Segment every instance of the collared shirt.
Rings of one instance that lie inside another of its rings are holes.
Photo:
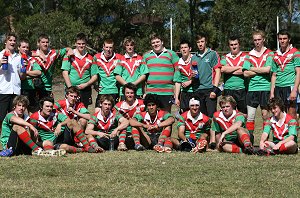
[[[0,94],[13,94],[20,95],[21,89],[21,82],[19,74],[20,70],[21,66],[22,68],[21,61],[21,56],[17,53],[15,52],[8,57],[8,70],[2,70],[2,68],[1,66],[0,73]],[[2,59],[5,49],[0,52],[0,59]]]

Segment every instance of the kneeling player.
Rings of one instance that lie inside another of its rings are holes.
[[[297,121],[290,115],[285,112],[285,108],[284,104],[282,100],[278,98],[272,98],[269,103],[269,108],[272,112],[273,116],[266,121],[260,142],[260,148],[263,153],[267,155],[274,154],[294,154],[298,152],[297,143]],[[273,141],[268,141],[268,138],[271,132],[273,133]]]
[[[133,131],[139,131],[141,135],[143,135],[147,141],[145,143],[146,148],[152,148],[158,152],[172,152],[172,143],[170,139],[172,125],[175,121],[171,114],[165,111],[159,109],[160,107],[160,103],[158,99],[156,94],[147,94],[145,98],[144,103],[146,107],[146,111],[135,115],[130,121],[130,124],[133,128],[131,133],[136,133]]]
[[[54,104],[54,99],[50,97],[44,97],[40,102],[40,110],[34,113],[30,117],[30,123],[38,129],[39,133],[40,139],[45,150],[54,149],[63,149],[70,153],[85,152],[99,152],[92,147],[90,147],[86,137],[85,136],[84,132],[76,121],[70,119],[65,115],[63,113],[59,113],[56,109],[53,108]],[[78,148],[74,146],[74,136],[76,136],[82,144],[84,148]]]
[[[222,96],[219,102],[220,108],[221,106],[221,111],[215,112],[213,116],[212,129],[216,134],[216,139],[218,143],[218,147],[219,151],[234,153],[241,153],[242,151],[248,154],[253,154],[253,147],[250,140],[250,136],[248,132],[245,128],[246,119],[243,114],[235,110],[236,102],[232,96]]]
[[[120,114],[117,114],[114,112],[112,110],[114,103],[114,98],[110,95],[101,95],[97,105],[100,110],[94,114],[88,122],[88,124],[85,133],[89,135],[93,135],[96,139],[99,146],[106,150],[112,149],[118,146],[118,150],[124,151],[124,145],[127,151],[127,149],[124,142],[119,142],[119,138],[120,134],[126,134],[126,129],[129,123],[129,121]],[[113,148],[110,148],[110,144],[113,144]]]
[[[136,94],[137,88],[134,84],[130,83],[128,83],[124,85],[123,90],[122,89],[125,99],[126,100],[118,102],[115,106],[115,108],[119,113],[123,115],[123,117],[129,120],[135,115],[145,110],[143,100],[139,99],[136,98]],[[134,146],[135,150],[140,151],[145,150],[145,147],[141,144],[140,143],[140,135],[138,131],[134,129],[132,132],[132,127],[128,126],[126,130],[127,132],[127,136],[126,138],[126,134],[120,134],[119,142],[120,141],[125,141],[125,137],[126,139],[126,144],[130,146],[130,142],[134,141]],[[127,140],[132,140],[130,141]]]
[[[0,156],[5,157],[9,157],[15,155],[26,154],[30,155],[31,153],[34,155],[57,155],[62,153],[54,151],[52,152],[46,152],[36,144],[32,138],[32,136],[37,137],[38,133],[37,129],[31,124],[25,121],[30,117],[24,113],[27,108],[29,104],[29,101],[26,96],[16,96],[13,101],[13,111],[7,114],[2,124],[1,143],[4,150],[0,152]]]
[[[210,131],[211,119],[205,115],[200,112],[200,100],[196,98],[197,99],[193,98],[189,100],[189,110],[185,112],[179,117],[177,126],[178,130],[178,136],[180,140],[174,139],[172,137],[172,142],[174,143],[174,147],[176,147],[181,150],[184,151],[202,152],[206,150],[207,142],[208,135]]]

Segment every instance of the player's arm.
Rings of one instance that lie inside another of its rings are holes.
[[[184,133],[185,131],[185,125],[182,125],[178,127],[178,137],[183,141],[187,141],[187,139]]]
[[[257,74],[253,71],[248,70],[244,70],[243,74],[244,72],[244,77],[250,78],[256,76]]]
[[[119,135],[119,132],[125,129],[129,124],[129,122],[126,118],[122,117],[121,117],[118,122],[118,127],[115,128],[110,135],[111,139],[112,138],[116,136]]]
[[[175,104],[178,106],[180,106],[179,95],[180,93],[181,83],[177,82],[175,82],[174,96],[175,100]]]
[[[226,135],[231,133],[235,131],[242,126],[243,122],[239,120],[240,121],[237,121],[233,124],[225,131],[221,134],[220,142],[222,142]]]
[[[233,72],[233,75],[244,75],[243,71],[241,66],[236,67],[239,68],[237,70]]]
[[[268,139],[269,134],[265,132],[263,132],[260,139],[260,149],[265,149],[263,148],[267,145],[265,145],[265,141],[269,140]]]
[[[276,74],[277,73],[273,72],[271,78],[271,84],[270,95],[270,99],[273,98],[274,98],[275,87],[276,79]]]
[[[29,129],[33,131],[35,136],[39,135],[38,134],[38,131],[37,130],[31,123],[27,122],[23,119],[14,115],[10,118],[10,122],[14,124],[21,125],[19,126],[27,127],[25,126],[29,127]]]
[[[234,67],[226,65],[223,65],[221,68],[221,72],[224,73],[230,74],[238,70],[240,68],[238,67]]]
[[[98,79],[98,75],[93,75],[88,82],[81,84],[77,86],[80,90],[85,89],[85,88],[90,86],[95,83]]]
[[[292,135],[283,140],[278,142],[273,148],[275,150],[279,150],[281,145],[286,143],[290,141],[295,141],[295,137]]]
[[[69,75],[69,71],[64,70],[63,72],[62,70],[62,75],[64,79],[65,83],[67,87],[71,87],[72,86]]]
[[[69,108],[68,111],[69,109],[72,113],[77,115],[78,117],[83,118],[87,120],[89,120],[91,117],[91,115],[87,113],[82,113],[79,111],[74,110],[73,108]]]
[[[85,134],[90,135],[103,137],[107,136],[107,134],[102,132],[95,131],[94,128],[94,124],[90,123],[88,123],[85,131]]]
[[[293,89],[291,91],[290,96],[290,100],[296,100],[298,93],[298,88],[300,81],[300,66],[299,66],[295,68],[296,74],[296,76]]]
[[[115,79],[123,86],[126,84],[128,83],[120,76],[122,75],[115,75]]]
[[[144,74],[140,76],[137,80],[132,83],[137,86],[139,84],[145,81],[146,80],[146,76],[148,75]]]
[[[259,68],[255,67],[251,67],[249,71],[255,72],[257,74],[269,74],[270,72],[271,66],[264,66],[266,67],[261,67]]]
[[[129,121],[130,126],[135,127],[140,127],[147,128],[147,125],[144,124],[140,122],[135,118],[131,118]]]

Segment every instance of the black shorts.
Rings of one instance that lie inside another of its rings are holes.
[[[247,114],[247,110],[246,97],[247,94],[245,89],[236,90],[232,90],[224,89],[224,96],[229,95],[231,96],[236,100],[237,104],[237,109],[241,112],[245,114]]]
[[[29,107],[28,107],[31,112],[32,109],[32,112],[38,111],[39,109],[38,100],[37,102],[36,94],[36,90],[30,89],[21,89],[21,94],[25,96],[27,96],[27,97],[29,101]]]
[[[270,95],[270,91],[249,91],[247,95],[247,105],[256,109],[259,105],[261,109],[266,109],[268,108],[268,104]]]
[[[22,154],[27,155],[31,155],[32,151],[32,149],[21,140],[18,135],[14,130],[12,130],[9,137],[6,147],[9,148],[11,147],[13,150],[13,155],[20,155]],[[7,148],[2,148],[5,149]]]
[[[214,112],[216,112],[217,102],[217,97],[213,99],[210,98],[210,94],[213,90],[213,88],[209,88],[211,89],[202,89],[195,92],[195,96],[199,97],[200,101],[200,111],[204,114],[210,117],[213,117]]]
[[[101,107],[98,105],[101,95],[110,95],[114,98],[115,104],[119,102],[119,95],[117,94],[98,94],[96,100],[95,104],[95,108],[99,107],[97,108]]]
[[[171,108],[174,101],[172,101],[173,99],[173,95],[157,95],[157,99],[160,101],[161,105],[161,109],[165,110],[166,111],[171,112]]]
[[[291,93],[292,88],[291,86],[287,87],[277,87],[276,85],[275,89],[274,96],[280,98],[281,98],[284,103],[286,107],[290,106],[290,102],[289,98]],[[299,99],[299,95],[298,93],[297,100],[298,101]]]
[[[109,150],[110,146],[110,139],[105,137],[100,137],[102,138],[95,138],[97,142],[97,144],[105,150]],[[118,136],[116,136],[113,141],[114,141],[114,150],[118,150],[117,149],[119,143],[119,139]]]
[[[80,90],[80,101],[84,104],[87,109],[89,107],[87,106],[92,104],[92,90],[90,86],[88,87],[87,87],[84,89]]]
[[[182,112],[186,112],[185,111],[189,110],[189,103],[190,99],[194,97],[194,93],[192,92],[181,92],[180,97],[180,108]]]
[[[0,94],[0,121],[1,123],[4,119],[7,113],[11,111],[12,109],[12,105],[13,99],[14,99],[16,95],[12,94]]]

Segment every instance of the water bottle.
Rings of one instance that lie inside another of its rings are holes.
[[[196,79],[200,79],[199,78],[198,68],[197,65],[192,65],[192,68],[191,66],[192,72],[193,70],[196,75],[194,78]]]
[[[5,60],[6,58],[7,62],[2,64],[2,70],[8,70],[8,59],[9,55],[10,55],[8,51],[5,51],[3,56]]]
[[[22,54],[21,57],[21,64],[22,66],[20,70],[21,73],[26,73],[26,70],[25,61],[27,61],[27,55],[26,54]]]
[[[110,138],[109,141],[109,151],[114,151],[114,138]]]

